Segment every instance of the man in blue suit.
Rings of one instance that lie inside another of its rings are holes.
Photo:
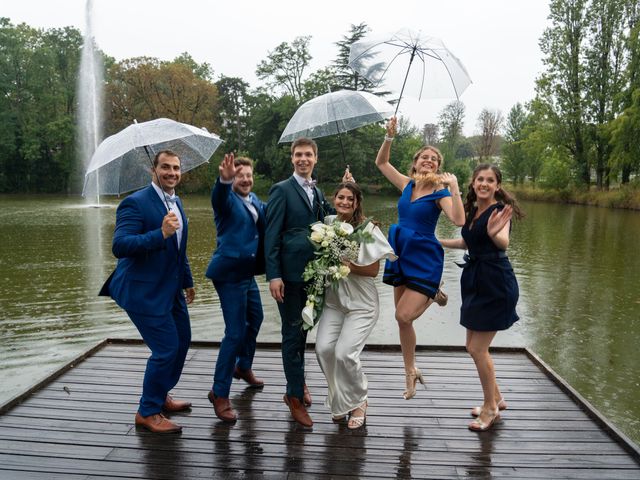
[[[192,404],[172,399],[167,393],[178,383],[191,339],[191,330],[187,306],[196,296],[186,251],[188,230],[186,217],[180,200],[175,194],[175,188],[181,180],[180,158],[173,152],[165,149],[156,155],[153,164],[151,185],[125,198],[118,206],[112,248],[113,253],[118,259],[117,266],[99,294],[111,296],[127,313],[151,351],[144,377],[142,394],[134,423],[156,433],[180,432],[181,428],[161,413],[187,410]]]
[[[233,377],[244,379],[251,387],[262,388],[265,382],[255,377],[252,368],[257,336],[263,320],[263,311],[258,286],[253,276],[264,273],[264,254],[265,204],[251,191],[253,186],[253,163],[251,159],[243,157],[234,158],[233,153],[225,155],[219,169],[219,176],[212,190],[211,199],[217,234],[217,245],[205,275],[211,279],[219,297],[225,324],[225,331],[217,358],[212,389],[208,394],[217,417],[226,422],[235,422],[238,414],[233,410],[229,401],[229,393]]]
[[[317,161],[317,145],[313,140],[306,138],[299,138],[291,145],[291,161],[295,172],[291,177],[274,185],[270,190],[266,216],[265,249],[266,273],[271,295],[277,301],[282,323],[282,356],[287,385],[284,399],[295,421],[306,427],[311,427],[313,423],[306,409],[311,403],[311,397],[305,384],[304,369],[304,356],[307,333],[302,327],[302,311],[306,303],[305,283],[301,277],[308,261],[314,257],[314,249],[308,238],[310,234],[310,225],[318,221],[323,221],[326,214],[334,212],[312,179],[312,173]]]

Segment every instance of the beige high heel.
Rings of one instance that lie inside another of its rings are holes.
[[[414,373],[406,374],[405,377],[406,385],[407,389],[403,393],[403,398],[406,400],[410,400],[415,396],[416,392],[416,386],[418,381],[426,388],[425,381],[422,372],[416,366]]]
[[[482,432],[486,431],[492,428],[496,422],[500,421],[500,416],[499,409],[497,408],[489,414],[489,421],[485,422],[481,421],[479,417],[475,419],[469,423],[468,428],[473,431]]]
[[[500,399],[497,404],[499,411],[502,411],[507,409],[507,405],[505,400],[504,397],[500,398]],[[482,410],[482,406],[478,406],[471,409],[471,416],[475,417],[479,416]]]

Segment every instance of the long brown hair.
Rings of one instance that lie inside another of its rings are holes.
[[[356,183],[352,182],[341,182],[337,187],[335,191],[333,196],[334,200],[339,192],[343,189],[347,189],[353,194],[354,198],[354,211],[351,218],[347,221],[354,227],[356,227],[363,223],[366,218],[364,215],[362,206],[363,196],[362,190],[360,188]]]
[[[518,220],[522,219],[526,215],[519,207],[515,198],[501,187],[502,181],[502,174],[499,168],[495,165],[486,163],[481,163],[474,169],[468,189],[464,206],[464,209],[468,220],[472,218],[475,214],[477,197],[473,187],[474,182],[481,170],[491,170],[495,175],[499,189],[495,192],[495,199],[505,205],[510,205],[513,209],[514,218]]]
[[[415,163],[423,152],[427,150],[431,150],[436,153],[438,160],[438,165],[436,173],[440,173],[443,162],[443,156],[439,149],[431,145],[425,145],[415,152],[412,159],[412,163],[409,169],[408,174],[409,177],[413,177],[416,173]]]

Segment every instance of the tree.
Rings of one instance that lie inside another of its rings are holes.
[[[544,56],[543,60],[546,70],[536,82],[537,99],[546,111],[545,116],[552,123],[555,134],[555,143],[562,145],[569,151],[577,166],[582,183],[588,186],[590,182],[590,167],[587,154],[588,150],[585,121],[585,97],[584,92],[585,76],[582,52],[587,26],[586,12],[587,0],[551,0],[550,5],[550,14],[551,26],[546,29],[540,41],[540,46]]]
[[[441,134],[441,147],[444,158],[454,159],[458,145],[462,138],[462,130],[464,122],[465,107],[463,103],[457,100],[450,103],[443,109],[439,115],[439,126]]]
[[[628,0],[592,0],[587,11],[588,33],[585,50],[585,57],[586,117],[590,124],[589,130],[594,147],[596,178],[596,185],[600,189],[609,187],[609,160],[611,149],[606,125],[620,113],[620,102],[624,79],[623,74],[624,48],[625,4]]]
[[[227,141],[226,150],[243,151],[246,147],[246,140],[248,125],[248,117],[250,114],[249,106],[251,101],[249,97],[249,84],[240,78],[236,77],[227,77],[222,75],[216,83],[219,96],[218,106],[219,124],[221,125],[223,138]]]
[[[184,55],[173,61],[161,61],[155,58],[141,57],[124,60],[115,64],[109,69],[106,90],[106,97],[109,108],[107,119],[107,131],[113,133],[121,130],[136,120],[140,122],[166,116],[174,120],[206,128],[210,131],[218,131],[216,117],[218,97],[217,89],[214,84],[200,76],[204,67],[186,61]]]
[[[526,176],[527,159],[523,147],[523,142],[525,138],[525,129],[527,124],[528,116],[522,104],[518,103],[511,108],[507,117],[505,129],[505,144],[503,148],[503,153],[501,167],[506,177],[511,179],[516,184],[522,184]]]
[[[256,76],[261,80],[266,80],[269,88],[274,91],[283,90],[297,101],[300,102],[304,96],[303,81],[304,73],[312,58],[309,52],[310,35],[301,37],[296,37],[292,43],[283,42],[267,55],[267,59],[260,62],[256,70]]]
[[[491,110],[484,108],[479,115],[477,124],[480,131],[480,136],[477,153],[478,153],[478,162],[480,163],[491,157],[495,154],[498,145],[497,142],[498,134],[503,122],[503,117],[501,112],[497,110]]]
[[[350,48],[352,44],[366,36],[370,29],[366,23],[363,22],[357,25],[351,24],[349,31],[341,40],[335,43],[338,48],[338,55],[333,62],[333,67],[335,70],[335,83],[332,89],[341,89],[362,90],[370,92],[373,90],[372,84],[349,66],[349,62]]]
[[[437,124],[428,123],[423,125],[422,135],[423,141],[425,145],[434,145],[438,142],[439,134],[439,128]]]

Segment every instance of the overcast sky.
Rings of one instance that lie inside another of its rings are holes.
[[[466,107],[465,135],[471,135],[477,132],[477,118],[482,108],[499,109],[505,116],[516,102],[526,102],[534,96],[534,81],[543,69],[538,42],[548,22],[548,2],[544,0],[400,0],[392,1],[370,0],[326,0],[314,2],[295,0],[179,0],[94,0],[94,27],[96,40],[101,49],[118,60],[138,56],[150,56],[169,61],[186,50],[196,61],[210,63],[217,79],[219,74],[242,77],[254,87],[260,83],[255,76],[256,65],[281,42],[291,42],[296,36],[311,35],[310,51],[313,58],[309,72],[329,65],[338,52],[334,43],[347,33],[351,24],[368,23],[372,33],[392,32],[407,27],[440,38],[465,66],[474,83],[460,96]],[[0,7],[0,16],[9,17],[13,24],[24,22],[35,27],[49,28],[71,25],[85,31],[85,0],[2,0]],[[425,100],[419,103],[403,99],[400,111],[417,125],[437,121],[438,113],[449,101]]]

